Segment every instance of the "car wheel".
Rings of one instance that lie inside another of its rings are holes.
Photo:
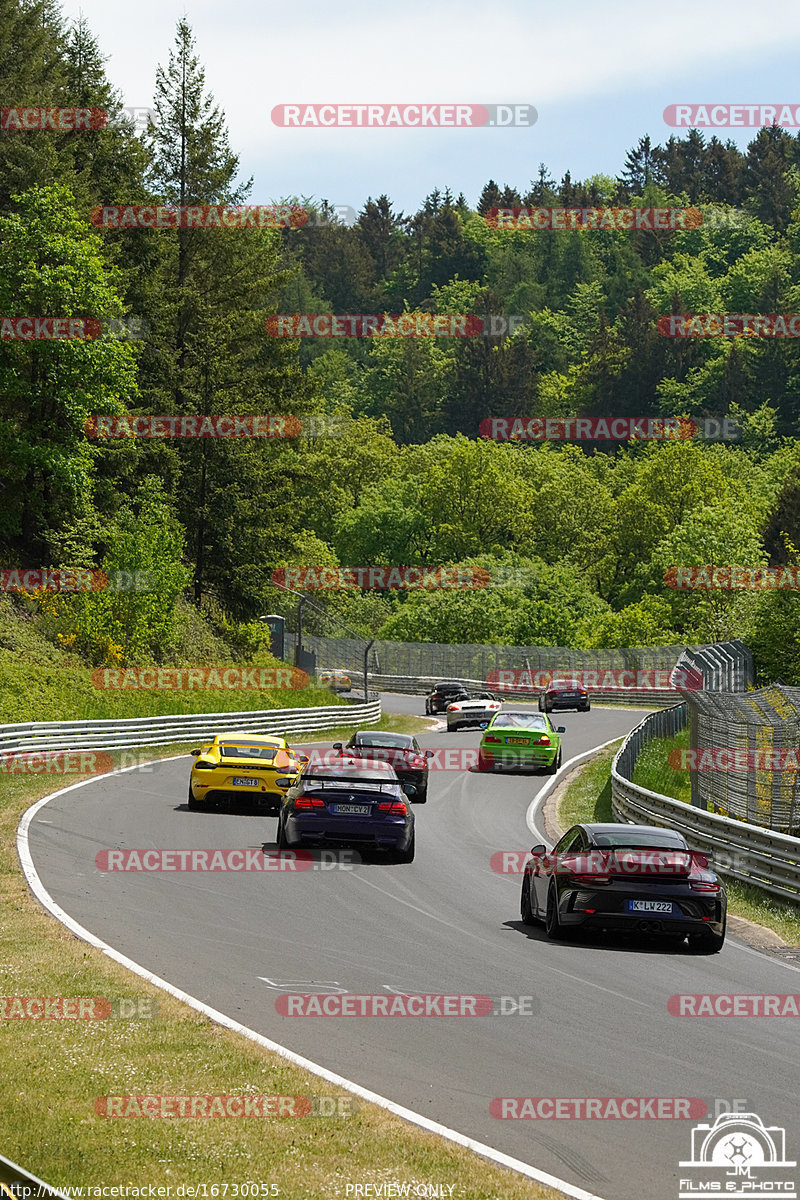
[[[560,748],[557,755],[554,758],[551,766],[547,769],[546,773],[554,776],[561,767],[562,759],[562,753]]]
[[[530,889],[530,876],[523,876],[520,911],[523,923],[527,925],[533,925],[537,923],[537,919],[534,915],[531,902]]]
[[[581,707],[580,711],[587,712],[591,711],[590,710],[591,706],[589,702],[586,703],[586,704]]]
[[[284,826],[279,817],[278,819],[277,834],[277,844],[279,849],[283,850],[291,848],[286,835]]]
[[[192,787],[190,782],[188,790],[188,797],[187,804],[190,811],[198,811],[203,807],[195,798],[192,791]]]
[[[421,804],[425,804],[427,801],[427,786],[426,788],[413,797],[409,797],[412,801],[412,803]]]
[[[551,882],[548,894],[545,923],[547,936],[550,940],[561,940],[564,936],[564,930],[560,922],[559,918],[555,884]]]
[[[395,861],[398,863],[410,863],[414,861],[415,853],[415,834],[412,833],[412,837],[407,849],[402,851],[398,850],[395,854]]]
[[[711,929],[702,933],[689,935],[688,941],[691,952],[701,954],[711,954],[719,952],[724,944],[726,933],[726,924],[723,924],[722,933],[717,933]]]

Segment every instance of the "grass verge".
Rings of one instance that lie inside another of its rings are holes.
[[[612,822],[610,772],[611,762],[621,742],[597,755],[566,785],[557,807],[556,819],[564,831],[577,822]],[[725,879],[729,912],[764,926],[776,933],[790,945],[800,945],[800,906],[774,897],[754,886],[731,879]],[[688,747],[688,731],[682,731],[676,738],[654,739],[638,757],[633,782],[652,791],[674,796],[685,789],[683,775],[669,766],[667,757],[671,749]],[[676,795],[678,799],[690,800],[688,793]],[[670,782],[673,788],[671,793],[667,786]]]
[[[0,989],[4,996],[75,996],[158,1000],[158,1016],[152,1019],[64,1020],[0,1020],[2,1153],[56,1186],[159,1186],[208,1185],[207,1195],[236,1197],[243,1184],[267,1185],[257,1193],[292,1200],[345,1196],[347,1183],[447,1183],[453,1196],[486,1200],[555,1200],[561,1194],[489,1163],[473,1153],[414,1127],[372,1105],[363,1103],[353,1115],[275,1120],[108,1119],[95,1112],[94,1099],[110,1095],[238,1095],[337,1096],[337,1089],[213,1022],[130,973],[69,933],[33,900],[19,866],[15,848],[16,829],[24,809],[66,780],[7,775],[0,802],[0,868],[5,915],[0,936]],[[390,717],[381,722],[383,729],[426,725],[416,717]],[[176,746],[136,751],[143,758],[169,757],[185,748]],[[355,727],[308,736],[337,740]]]

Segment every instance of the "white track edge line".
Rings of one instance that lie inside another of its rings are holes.
[[[620,735],[569,759],[562,765],[557,774],[547,781],[531,802],[526,813],[526,822],[531,832],[546,843],[550,841],[544,830],[539,828],[537,822],[540,812],[550,793],[562,780],[568,771],[575,765],[595,755],[609,746],[623,739],[625,735]]]
[[[104,942],[72,918],[54,901],[45,888],[34,865],[30,849],[28,833],[31,822],[40,809],[52,800],[84,786],[94,780],[86,780],[71,785],[36,801],[22,816],[17,832],[17,849],[23,872],[32,891],[44,908],[75,935],[124,967],[208,1017],[216,1023],[251,1040],[313,1074],[352,1093],[406,1121],[476,1153],[481,1157],[556,1190],[576,1200],[605,1200],[599,1197],[402,1106],[343,1077],[261,1035],[164,980]],[[107,773],[108,776],[125,773],[134,767]]]

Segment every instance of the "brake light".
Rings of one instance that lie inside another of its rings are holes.
[[[415,768],[424,768],[426,764],[426,759],[420,756],[413,756],[410,761],[410,765]]]
[[[486,736],[483,740],[487,743],[500,743],[501,741],[500,737],[490,736]]]
[[[325,808],[325,801],[316,797],[302,796],[295,799],[295,809],[302,810],[308,810],[312,808]]]
[[[197,760],[195,764],[195,769],[200,770],[211,770],[215,768],[215,764],[209,762]]]
[[[539,745],[550,745],[551,739],[547,736],[543,736],[532,744]]]
[[[455,711],[460,707],[456,704],[452,704],[447,706],[447,711]]]
[[[719,894],[721,890],[721,885],[715,882],[690,879],[689,883],[692,890],[708,894]]]
[[[404,815],[407,813],[407,809],[406,804],[402,801],[387,802],[380,802],[377,807],[379,812],[386,812],[391,814]]]

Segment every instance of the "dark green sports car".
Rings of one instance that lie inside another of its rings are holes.
[[[563,726],[555,727],[547,714],[527,711],[505,711],[497,714],[491,721],[483,733],[479,749],[478,770],[487,771],[496,767],[503,769],[544,768],[549,774],[555,774],[561,764],[562,759],[561,734],[566,731]]]

